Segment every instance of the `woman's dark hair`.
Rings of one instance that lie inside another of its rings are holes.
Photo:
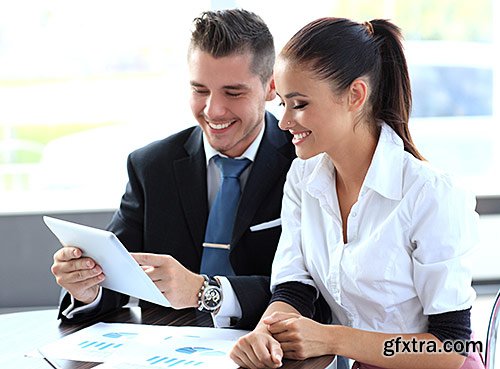
[[[279,55],[288,61],[306,68],[320,79],[330,83],[334,91],[343,92],[359,77],[366,77],[371,88],[365,113],[368,119],[377,123],[376,130],[381,122],[387,123],[404,142],[404,149],[418,159],[423,160],[412,139],[408,128],[408,124],[412,101],[409,74],[401,40],[402,36],[399,28],[387,20],[378,19],[360,24],[344,18],[320,18],[308,24],[295,34],[284,47]]]
[[[207,11],[203,13],[193,21],[194,28],[191,35],[191,40],[189,50],[189,55],[194,49],[198,49],[211,55],[216,58],[248,52],[252,54],[251,72],[259,76],[263,84],[267,83],[272,76],[275,59],[275,51],[273,37],[264,21],[257,14],[241,9],[227,9],[216,11]]]

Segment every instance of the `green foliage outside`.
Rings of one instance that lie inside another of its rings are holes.
[[[376,1],[370,0],[341,0],[333,3],[331,14],[335,16],[348,17],[361,22],[377,18],[388,18],[402,28],[406,40],[439,40],[485,42],[491,42],[493,21],[493,1],[499,0],[421,0],[407,1],[385,0]]]
[[[49,125],[32,125],[28,124],[24,125],[14,126],[10,135],[19,147],[7,157],[6,153],[0,152],[0,164],[17,163],[21,164],[26,163],[38,163],[41,159],[42,152],[41,149],[49,142],[58,138],[72,134],[99,127],[108,126],[115,123],[107,122],[101,123],[65,123]],[[4,132],[0,130],[0,143],[4,138]],[[41,150],[36,150],[38,146]]]

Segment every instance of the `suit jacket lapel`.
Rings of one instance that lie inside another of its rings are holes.
[[[281,176],[285,175],[290,164],[290,160],[278,150],[280,147],[288,143],[285,135],[277,128],[277,119],[268,113],[266,115],[266,130],[258,151],[251,173],[246,184],[239,204],[238,211],[233,230],[232,244],[236,245],[238,241],[246,230],[249,228],[257,210],[266,195],[276,183]]]
[[[186,220],[193,238],[193,242],[200,257],[202,253],[202,246],[208,215],[208,208],[206,176],[206,163],[205,154],[203,149],[202,132],[200,128],[196,127],[187,141],[184,146],[188,154],[185,158],[180,159],[174,162],[175,174],[180,196],[181,203],[183,208]]]

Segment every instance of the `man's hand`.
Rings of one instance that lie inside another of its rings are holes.
[[[101,267],[95,263],[93,259],[86,257],[82,257],[82,252],[79,248],[73,247],[63,247],[56,252],[53,257],[54,261],[51,270],[58,284],[65,289],[77,300],[87,304],[93,302],[97,297],[99,290],[99,285],[105,278]]]
[[[286,358],[297,360],[303,360],[307,358],[331,354],[331,348],[327,345],[328,331],[324,330],[325,326],[295,313],[276,312],[262,320],[262,323],[267,324],[268,330],[280,344]]]
[[[169,300],[173,307],[178,309],[182,308],[198,306],[198,293],[204,282],[203,276],[193,273],[187,269],[174,258],[168,255],[162,255],[147,253],[131,253],[132,257],[139,263],[165,297]]]
[[[248,334],[239,338],[237,342],[230,352],[230,358],[238,365],[244,368],[254,369],[269,368],[277,368],[282,366],[282,362],[283,352],[278,341],[273,338],[265,326],[259,326],[255,330]]]

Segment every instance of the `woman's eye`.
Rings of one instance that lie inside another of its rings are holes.
[[[307,103],[303,103],[301,104],[300,104],[293,106],[293,109],[302,109],[308,105]]]
[[[308,103],[300,103],[295,105],[291,108],[294,109],[300,109],[298,110],[302,109],[308,105]],[[285,107],[285,103],[282,101],[278,103],[278,106],[283,107]]]

